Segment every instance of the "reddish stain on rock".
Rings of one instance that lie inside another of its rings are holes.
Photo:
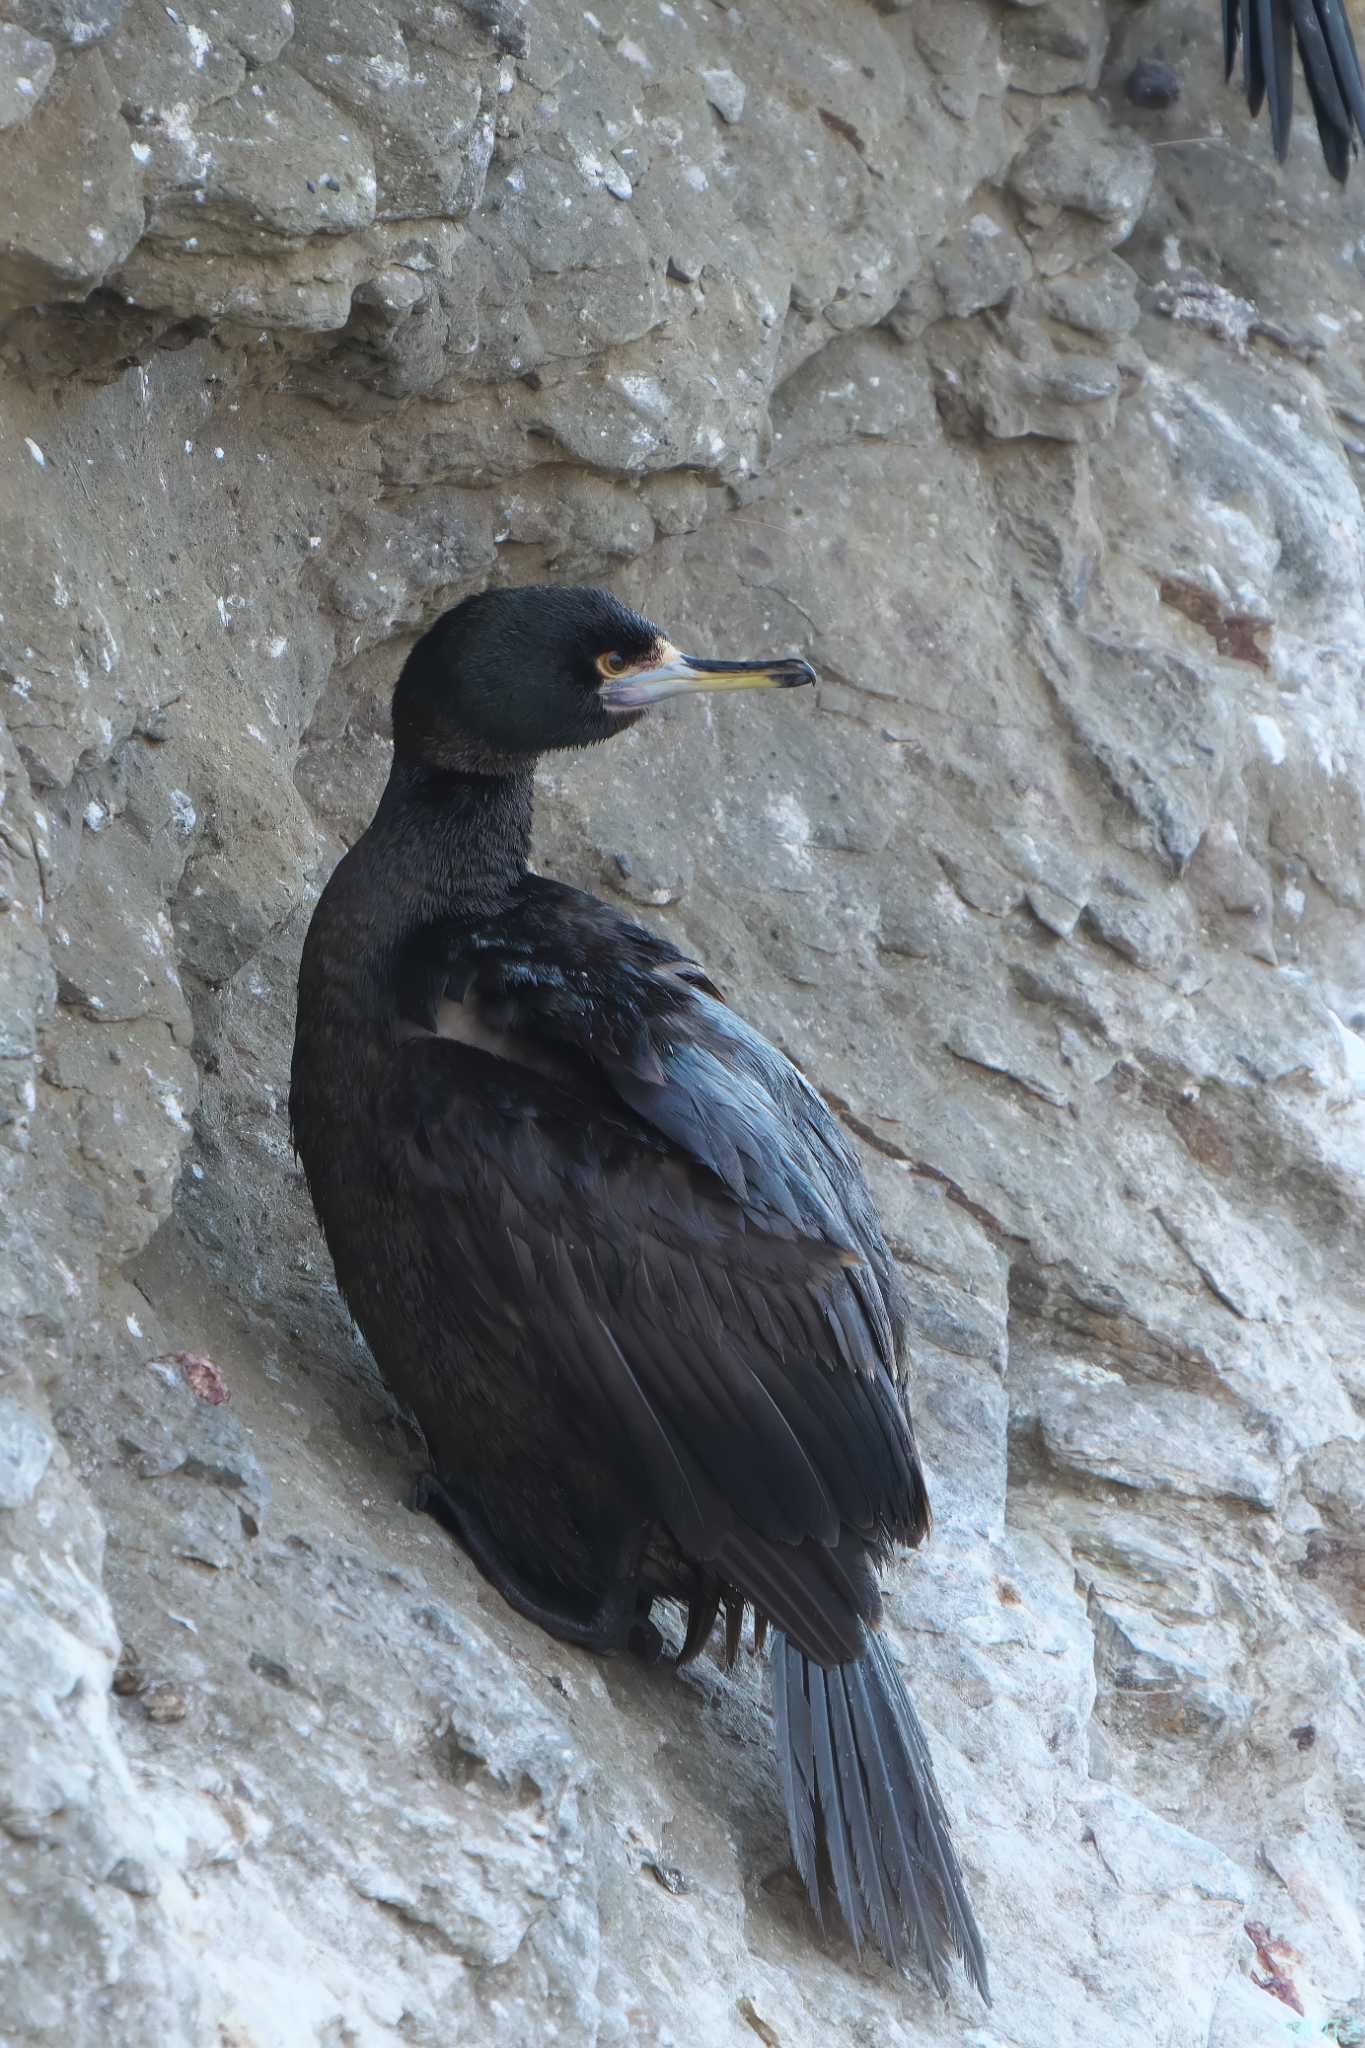
[[[1246,1922],[1243,1927],[1255,1950],[1257,1958],[1266,1975],[1258,1978],[1253,1972],[1251,1981],[1303,2017],[1304,2008],[1289,1971],[1290,1966],[1297,1966],[1301,1959],[1289,1944],[1272,1936],[1262,1922]]]
[[[1247,615],[1224,610],[1213,595],[1202,587],[1176,578],[1162,578],[1159,590],[1161,602],[1179,611],[1213,638],[1219,653],[1228,658],[1248,663],[1263,670],[1269,667],[1268,658],[1255,639],[1256,632],[1264,630],[1265,622]]]
[[[174,1366],[185,1383],[198,1398],[211,1405],[224,1405],[231,1399],[230,1391],[218,1367],[206,1354],[180,1351],[160,1355],[152,1364]]]

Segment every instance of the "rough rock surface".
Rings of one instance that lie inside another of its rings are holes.
[[[1246,2048],[1365,2039],[1361,1853],[1365,1840],[1365,705],[1365,178],[1330,189],[1304,120],[1284,174],[1219,77],[1213,0],[880,0],[336,0],[12,0],[0,42],[0,1230],[0,2041],[80,2048],[279,2048],[410,2043]],[[601,1665],[524,1627],[401,1497],[420,1452],[341,1315],[287,1143],[284,1101],[296,952],[318,885],[381,786],[386,691],[417,629],[485,579],[606,578],[690,645],[803,650],[822,674],[817,695],[686,709],[543,775],[538,860],[668,928],[812,1075],[860,1141],[915,1301],[916,1396],[938,1515],[935,1542],[894,1576],[890,1623],[927,1723],[992,1954],[996,2007],[933,1996],[816,1933],[787,1863],[758,1674]],[[1182,97],[1139,110],[1123,86],[1142,59],[1175,67]]]

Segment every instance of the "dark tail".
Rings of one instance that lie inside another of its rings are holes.
[[[1226,75],[1231,76],[1239,40],[1244,39],[1245,92],[1253,116],[1268,98],[1275,155],[1284,160],[1289,143],[1293,95],[1293,44],[1297,43],[1324,156],[1330,175],[1344,183],[1358,137],[1365,133],[1365,88],[1349,22],[1341,0],[1222,0]]]
[[[823,1670],[776,1632],[772,1658],[777,1745],[794,1859],[820,1918],[830,1888],[857,1949],[869,1934],[889,1962],[901,1968],[918,1955],[942,1996],[947,1992],[946,1958],[955,1952],[986,2002],[990,2003],[984,1949],[950,1837],[927,1746],[901,1677],[879,1635],[869,1631],[866,1651],[857,1661]]]

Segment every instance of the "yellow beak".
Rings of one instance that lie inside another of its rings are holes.
[[[708,660],[672,652],[667,660],[650,668],[603,681],[599,698],[610,710],[640,710],[668,697],[682,693],[767,688],[792,688],[815,682],[815,670],[800,657],[746,661]]]

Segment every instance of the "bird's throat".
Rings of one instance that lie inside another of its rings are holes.
[[[494,914],[510,902],[527,868],[533,815],[532,766],[498,775],[417,769],[397,760],[375,818],[356,849],[375,870],[371,884],[382,877],[396,922],[411,928],[449,919],[470,920]]]

